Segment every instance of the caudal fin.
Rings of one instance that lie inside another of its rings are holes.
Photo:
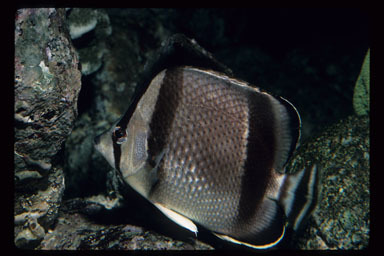
[[[282,189],[279,196],[279,200],[281,203],[287,216],[289,225],[296,231],[300,228],[304,220],[308,217],[315,207],[316,205],[318,194],[319,169],[317,164],[314,164],[309,167],[303,169],[293,174],[288,174],[285,179]]]

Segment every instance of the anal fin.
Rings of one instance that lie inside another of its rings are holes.
[[[250,218],[246,220],[241,220],[236,227],[226,233],[218,233],[214,232],[214,234],[221,239],[237,244],[246,246],[255,249],[267,249],[275,246],[283,240],[286,229],[286,222],[283,210],[275,199],[264,198],[261,203],[261,204]]]
[[[285,232],[285,227],[283,227],[283,231],[278,239],[270,243],[259,245],[257,245],[241,241],[226,235],[215,233],[214,232],[212,233],[221,239],[237,244],[244,245],[250,247],[254,249],[267,249],[272,247],[276,245],[281,241],[284,236]]]
[[[167,208],[161,204],[158,203],[154,203],[155,206],[165,215],[170,219],[179,225],[195,233],[196,237],[198,231],[197,227],[191,220],[180,214],[172,210]]]

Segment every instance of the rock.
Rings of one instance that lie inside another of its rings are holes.
[[[102,9],[74,8],[69,11],[68,19],[67,21],[71,37],[79,53],[79,56],[82,68],[81,69],[83,75],[90,75],[99,69],[103,62],[103,57],[106,51],[105,41],[112,32],[112,28],[110,25],[110,21],[107,13]]]
[[[49,231],[45,236],[38,249],[51,250],[85,249],[90,250],[108,249],[123,250],[176,250],[187,249],[191,250],[196,249],[213,249],[212,247],[199,241],[185,242],[176,240],[156,233],[151,231],[147,231],[140,227],[128,224],[111,225],[97,224],[89,220],[84,214],[80,213],[76,210],[72,211],[64,205],[64,209],[60,214],[57,225],[54,230]],[[79,199],[78,202],[71,202],[76,204],[82,204],[83,199]],[[79,205],[75,208],[80,209]]]
[[[319,188],[321,189],[316,208],[309,220],[309,224],[303,235],[296,242],[298,248],[305,249],[362,249],[367,248],[370,237],[370,187],[369,180],[370,174],[369,151],[370,144],[369,129],[369,116],[351,116],[326,129],[323,133],[311,141],[304,144],[290,164],[290,168],[295,171],[311,164],[316,163],[321,167]]]
[[[15,201],[14,205],[15,225],[15,245],[21,248],[34,248],[43,238],[45,233],[53,224],[56,218],[64,190],[64,183],[63,168],[59,165],[60,153],[63,143],[71,132],[77,113],[77,101],[81,83],[81,74],[78,68],[78,60],[76,52],[73,47],[65,23],[65,9],[43,8],[45,9],[17,9],[15,24],[15,140],[14,148],[15,161]]]

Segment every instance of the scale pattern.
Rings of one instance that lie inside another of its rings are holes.
[[[158,110],[155,114],[157,125],[151,129],[152,133],[164,136],[165,140],[163,144],[167,150],[159,166],[158,175],[160,179],[152,191],[152,201],[161,203],[214,231],[226,233],[235,225],[241,193],[240,189],[243,175],[243,169],[247,154],[246,149],[248,126],[248,106],[247,97],[244,91],[213,76],[197,74],[196,70],[186,70],[182,71],[176,70],[168,70],[158,98]]]

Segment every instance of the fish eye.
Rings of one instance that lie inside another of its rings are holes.
[[[124,129],[119,126],[117,126],[113,132],[113,136],[117,144],[121,144],[127,140],[127,135],[125,129]]]

